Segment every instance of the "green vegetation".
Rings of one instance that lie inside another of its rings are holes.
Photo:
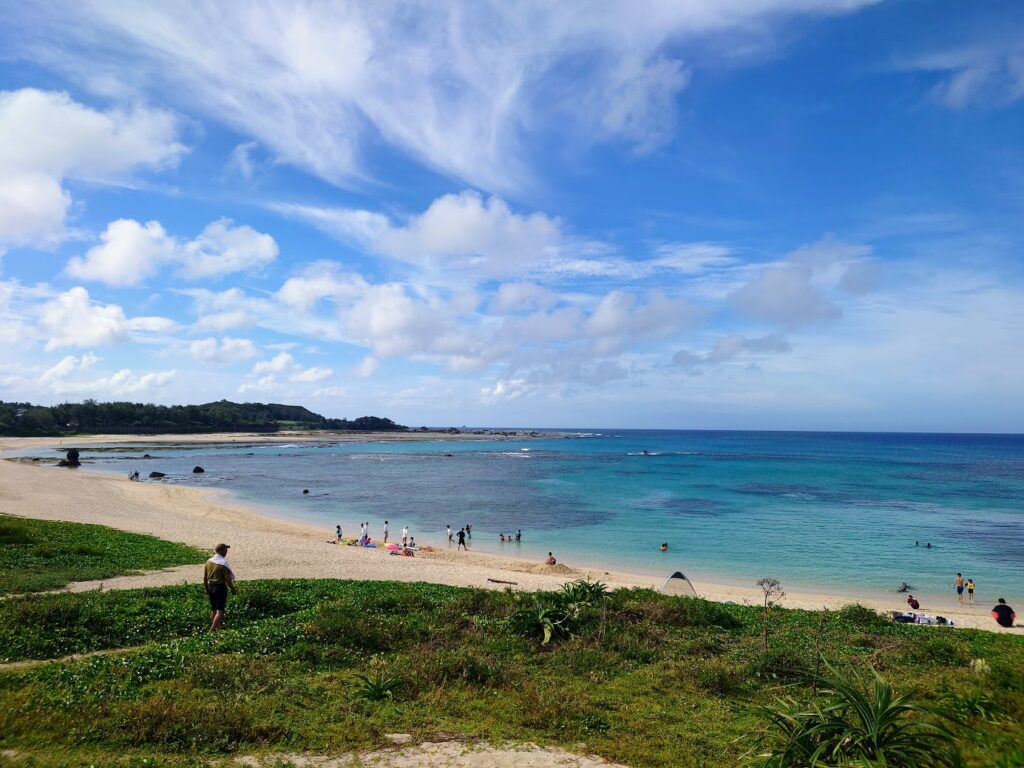
[[[224,400],[201,405],[169,406],[123,402],[99,403],[92,399],[79,404],[67,403],[49,407],[22,403],[7,403],[0,401],[0,436],[56,436],[64,434],[170,434],[232,432],[275,432],[280,429],[299,430],[367,431],[399,431],[408,429],[386,418],[365,416],[352,420],[327,418],[300,406],[253,403],[240,404]]]
[[[856,765],[933,766],[937,768],[955,768],[960,765],[955,736],[940,718],[951,719],[948,713],[939,713],[917,702],[909,695],[897,696],[889,683],[876,673],[873,689],[863,689],[840,680],[815,679],[820,686],[819,695],[808,705],[790,698],[778,701],[775,705],[761,708],[760,712],[770,724],[759,746],[766,746],[765,754],[751,758],[765,768],[795,768],[812,765]]]
[[[1019,764],[1024,733],[1024,644],[1019,637],[967,630],[892,624],[859,607],[826,614],[774,608],[765,652],[763,607],[735,606],[577,582],[559,592],[528,594],[402,583],[288,580],[244,582],[228,607],[227,631],[206,635],[207,609],[199,586],[183,586],[122,592],[28,596],[0,603],[0,644],[10,658],[36,658],[122,646],[124,652],[0,672],[0,747],[29,755],[33,765],[192,766],[258,752],[337,752],[383,745],[385,733],[404,732],[421,741],[454,733],[494,741],[532,741],[594,752],[632,766],[733,766],[743,759],[767,766],[804,766],[814,750],[824,757],[819,765],[904,766],[940,765],[953,744],[969,766]],[[828,679],[813,674],[823,656]]]
[[[0,515],[0,595],[35,592],[60,588],[73,581],[102,579],[142,570],[151,570],[204,561],[207,556],[198,549],[145,535],[129,533],[97,525],[33,520]],[[0,627],[0,638],[12,627]],[[7,650],[0,641],[0,657]]]

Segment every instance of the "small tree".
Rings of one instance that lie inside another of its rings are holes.
[[[779,580],[774,578],[765,577],[757,581],[757,585],[762,589],[764,596],[764,600],[762,616],[763,634],[763,649],[767,653],[769,644],[769,629],[774,607],[778,604],[785,595],[785,593]]]

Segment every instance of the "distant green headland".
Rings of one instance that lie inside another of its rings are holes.
[[[278,404],[238,403],[224,400],[198,405],[178,405],[170,406],[125,402],[101,402],[86,400],[81,403],[67,403],[51,406],[40,406],[27,403],[0,402],[0,436],[58,436],[68,434],[185,434],[227,432],[275,432],[283,430],[378,431],[404,431],[408,428],[387,418],[365,415],[353,420],[328,418],[300,406]]]

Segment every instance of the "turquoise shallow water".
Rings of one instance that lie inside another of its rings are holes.
[[[474,523],[473,548],[540,560],[551,549],[563,562],[664,575],[677,568],[701,580],[749,584],[763,575],[777,576],[791,589],[881,595],[905,579],[923,594],[946,598],[957,570],[977,581],[979,600],[1024,598],[1024,436],[652,431],[617,430],[581,437],[510,441],[202,446],[184,451],[151,450],[155,458],[82,452],[100,471],[168,472],[168,481],[223,489],[281,515],[322,523],[327,533],[340,521],[349,532],[357,521],[368,520],[375,535],[386,518],[396,533],[407,523],[420,543],[443,543],[445,524]],[[523,529],[524,543],[499,545],[498,533]],[[207,468],[202,476],[189,473],[195,463]],[[669,553],[658,551],[661,541],[669,543]]]

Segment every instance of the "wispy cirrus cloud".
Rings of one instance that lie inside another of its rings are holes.
[[[973,106],[1008,106],[1024,97],[1024,23],[1007,18],[1006,23],[982,36],[954,45],[899,59],[893,66],[895,70],[928,73],[937,79],[928,92],[933,101],[949,109],[960,110]]]
[[[775,45],[770,29],[792,17],[846,13],[874,0],[823,3],[804,0],[654,2],[639,11],[624,0],[597,4],[563,3],[438,2],[337,4],[256,2],[240,4],[201,2],[179,5],[135,2],[128,13],[120,3],[100,2],[60,2],[12,13],[10,25],[24,28],[16,52],[67,73],[102,94],[174,94],[182,107],[202,112],[257,140],[280,159],[337,184],[350,184],[373,174],[363,145],[381,140],[408,157],[453,178],[491,191],[507,191],[532,183],[528,140],[544,134],[571,136],[576,143],[619,142],[643,153],[673,139],[677,97],[694,75],[685,58],[686,44],[693,39],[730,33],[744,36],[746,52]]]

